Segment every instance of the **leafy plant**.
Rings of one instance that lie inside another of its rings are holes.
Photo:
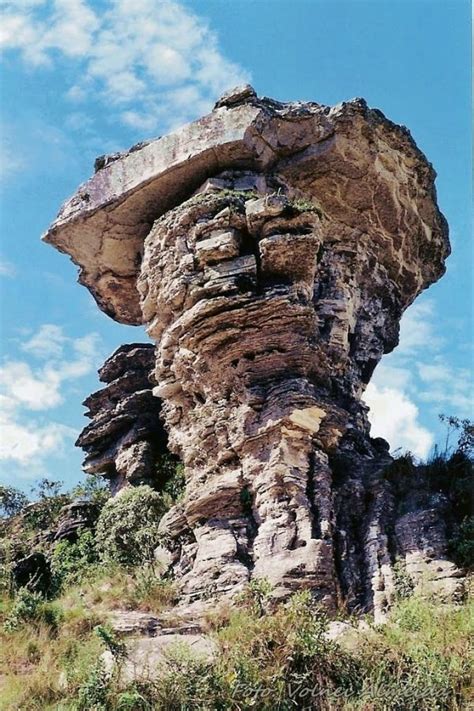
[[[4,623],[4,629],[11,632],[26,623],[36,622],[43,623],[49,628],[50,632],[56,632],[62,617],[61,610],[57,606],[46,602],[40,593],[30,591],[26,588],[20,588],[15,597],[14,603],[7,618]]]
[[[115,661],[121,661],[127,656],[126,644],[116,635],[114,631],[107,627],[99,624],[95,629],[97,635],[106,648],[112,655]]]
[[[398,600],[408,599],[413,593],[415,586],[413,581],[407,572],[406,567],[402,561],[398,561],[394,564],[393,568],[395,591]]]
[[[67,540],[61,541],[56,545],[52,553],[51,560],[51,565],[53,576],[53,588],[57,592],[66,585],[77,583],[84,579],[94,571],[95,567],[99,561],[94,534],[89,530],[85,530],[79,536],[76,542],[71,542]]]
[[[323,214],[321,210],[316,204],[309,200],[302,198],[291,200],[290,204],[293,208],[299,212],[312,212],[318,215],[319,218],[323,218]]]
[[[183,464],[170,454],[163,454],[158,457],[156,465],[156,469],[158,484],[163,498],[163,502],[167,509],[175,503],[181,499],[184,494],[185,488],[185,481],[184,468]]]
[[[153,552],[159,542],[158,525],[160,520],[166,509],[162,496],[145,484],[137,487],[125,489],[116,497],[107,501],[103,508],[98,520],[96,528],[96,539],[97,549],[102,560],[115,562],[121,565],[131,567],[140,565],[146,562],[153,563]]]
[[[254,614],[258,616],[262,616],[266,613],[268,604],[271,598],[273,587],[269,581],[265,578],[254,578],[247,586],[239,598],[240,603],[245,606]]]
[[[103,661],[99,660],[93,667],[90,672],[88,677],[84,683],[80,688],[78,693],[77,704],[78,711],[107,711],[107,704],[109,688],[109,676],[105,668]]]
[[[460,524],[449,542],[450,553],[457,565],[468,570],[474,570],[474,516],[465,517]]]

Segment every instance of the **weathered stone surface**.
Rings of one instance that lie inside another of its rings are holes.
[[[45,555],[40,552],[35,552],[15,562],[11,571],[12,579],[15,586],[19,588],[25,587],[34,592],[47,593],[51,583],[51,572],[50,565]]]
[[[446,227],[434,200],[434,172],[405,129],[390,122],[377,110],[369,109],[361,98],[331,108],[314,103],[284,103],[258,98],[249,86],[225,94],[212,113],[168,136],[140,145],[127,153],[102,158],[99,171],[66,202],[44,239],[68,254],[81,269],[80,281],[89,288],[104,311],[123,323],[143,323],[136,285],[145,238],[155,219],[190,196],[205,180],[227,170],[249,170],[261,175],[270,173],[316,202],[325,214],[336,218],[350,230],[359,231],[362,239],[368,235],[392,253],[394,278],[400,273],[406,286],[412,290],[432,282],[439,276],[437,267],[447,250]],[[425,256],[423,274],[413,272],[411,253],[422,251]],[[420,235],[417,241],[405,239],[405,234]]]
[[[87,455],[83,467],[87,473],[101,475],[108,479],[114,493],[127,485],[145,483],[156,485],[156,462],[158,454],[167,452],[166,444],[167,436],[160,419],[160,401],[153,396],[153,388],[156,384],[153,375],[155,356],[152,344],[128,344],[120,347],[105,363],[99,371],[100,380],[107,383],[106,387],[85,399],[84,404],[88,409],[87,416],[93,420],[81,433],[76,444],[84,449]]]
[[[95,295],[102,309],[121,322],[145,323],[156,345],[153,395],[163,399],[160,412],[169,434],[169,447],[186,465],[186,495],[160,522],[184,604],[235,594],[252,578],[268,577],[280,599],[303,586],[331,610],[343,602],[351,609],[373,609],[381,621],[394,596],[393,562],[398,555],[408,561],[415,551],[426,557],[426,546],[419,534],[408,540],[392,488],[382,472],[391,461],[386,443],[371,439],[362,393],[382,355],[397,346],[400,316],[419,293],[442,275],[449,250],[446,222],[437,208],[433,170],[405,128],[394,125],[359,99],[331,108],[311,103],[285,104],[257,97],[247,88],[227,95],[210,116],[104,166],[63,209],[46,237],[82,266],[81,279]],[[135,381],[110,365],[114,379],[102,397],[111,404],[125,382],[131,389],[104,419],[94,414],[94,425],[82,434],[82,444],[91,448],[110,437],[110,451],[102,445],[96,461],[118,463],[117,438],[151,403],[149,390],[133,390]],[[446,536],[440,532],[436,560],[446,560]],[[143,454],[127,449],[125,469]],[[95,395],[91,398],[94,413],[102,412]]]
[[[161,626],[159,619],[155,616],[149,613],[132,610],[117,610],[110,613],[108,621],[112,629],[116,632],[122,635],[145,635],[152,636],[156,635]]]
[[[126,656],[116,671],[122,684],[138,681],[152,681],[169,669],[169,662],[174,659],[192,659],[211,662],[216,653],[216,645],[211,638],[201,634],[169,634],[153,637],[137,638],[126,642]],[[107,672],[112,674],[116,663],[111,653],[107,651],[101,655]]]
[[[98,506],[91,502],[84,500],[76,500],[62,508],[54,537],[54,541],[65,540],[74,542],[83,530],[93,527],[98,516],[99,510]]]

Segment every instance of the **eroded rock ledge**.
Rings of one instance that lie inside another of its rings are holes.
[[[166,452],[167,435],[160,419],[161,402],[153,396],[152,389],[156,384],[153,373],[155,358],[154,347],[150,344],[131,344],[122,346],[109,357],[99,372],[99,379],[107,384],[104,388],[88,396],[83,404],[88,408],[86,414],[92,421],[82,432],[76,442],[87,454],[82,468],[89,474],[99,474],[108,479],[112,492],[117,492],[126,485],[150,484],[156,486],[156,462],[159,454]]]
[[[405,544],[395,542],[393,497],[382,473],[390,459],[386,442],[370,439],[366,410],[360,398],[379,359],[397,345],[400,315],[419,293],[442,275],[449,248],[446,224],[436,205],[433,170],[407,132],[358,99],[332,108],[312,103],[283,104],[258,97],[249,86],[224,96],[210,116],[104,164],[64,207],[46,237],[81,266],[81,282],[89,287],[102,309],[121,322],[144,323],[156,344],[154,393],[169,436],[169,448],[185,463],[186,496],[160,523],[174,556],[173,567],[185,601],[235,594],[252,578],[267,577],[280,598],[304,586],[330,608],[373,609],[381,616],[393,597],[393,561]],[[403,555],[424,548],[420,542],[410,543]],[[441,536],[434,560],[445,555]],[[110,457],[116,467],[116,444]]]

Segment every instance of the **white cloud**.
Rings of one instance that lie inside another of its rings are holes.
[[[50,324],[45,324],[28,340],[21,346],[22,350],[46,362],[34,369],[26,361],[6,360],[0,368],[0,390],[5,397],[10,398],[20,406],[30,410],[44,410],[55,407],[63,402],[62,384],[66,381],[82,377],[92,371],[97,363],[99,338],[97,334],[90,334],[81,338],[73,339],[64,335],[60,327]]]
[[[62,57],[76,62],[75,82],[65,90],[67,95],[73,101],[98,100],[109,108],[111,103],[124,108],[117,114],[125,124],[146,131],[168,130],[194,118],[209,109],[218,95],[232,86],[248,80],[248,76],[241,67],[227,59],[220,50],[217,37],[204,20],[174,0],[106,0],[100,13],[92,0],[39,0],[30,2],[5,2],[0,42],[4,49],[19,51],[27,65],[37,67],[63,61]]]
[[[61,327],[53,324],[44,324],[39,329],[32,337],[21,346],[24,351],[32,354],[40,358],[59,357],[63,355],[64,346],[67,340],[62,331]]]
[[[431,363],[418,363],[417,367],[419,376],[424,385],[419,397],[426,402],[436,402],[441,412],[448,415],[453,413],[460,417],[473,418],[474,401],[473,382],[472,373],[464,369],[450,366],[439,356]]]
[[[57,406],[63,401],[60,392],[60,379],[53,373],[47,374],[42,371],[34,373],[26,362],[16,361],[11,361],[5,363],[0,369],[0,387],[6,397],[15,402],[18,407],[23,407],[30,410],[42,410]]]
[[[434,319],[436,315],[434,302],[430,300],[414,303],[404,314],[400,324],[400,340],[399,345],[396,351],[398,357],[414,355],[423,350],[439,348],[442,344],[442,340],[436,331]]]
[[[469,418],[473,412],[473,389],[472,376],[466,370],[447,363],[443,350],[448,340],[452,324],[439,323],[434,301],[428,299],[415,304],[409,308],[402,318],[400,332],[400,343],[393,353],[385,357],[377,368],[363,398],[370,408],[371,436],[381,436],[388,440],[392,449],[408,450],[422,458],[426,457],[434,441],[434,435],[420,421],[420,412],[416,402],[430,408],[431,416],[443,413]]]
[[[419,412],[416,406],[402,391],[389,387],[379,387],[373,383],[369,383],[363,399],[370,408],[369,419],[371,423],[371,437],[383,437],[390,443],[393,449],[400,448],[404,451],[409,451],[419,458],[426,458],[433,444],[434,440],[432,433],[418,423]]]
[[[68,383],[86,375],[96,368],[101,354],[99,337],[94,333],[78,338],[67,337],[59,326],[52,324],[43,324],[20,348],[39,362],[34,366],[23,360],[6,360],[0,368],[0,460],[14,462],[21,467],[28,467],[35,476],[49,456],[61,456],[66,444],[71,445],[71,440],[77,433],[71,428],[61,423],[47,419],[38,419],[38,413],[54,409],[63,403],[67,392],[65,388]]]
[[[21,172],[25,166],[25,161],[14,148],[6,125],[4,125],[0,134],[0,180],[2,184],[7,183],[10,178],[17,173]]]
[[[45,425],[38,424],[32,421],[26,424],[21,424],[1,416],[0,421],[2,432],[2,436],[0,440],[0,460],[12,461],[24,467],[29,467],[33,464],[34,468],[31,472],[32,476],[36,476],[41,469],[42,463],[51,455],[57,456],[63,454],[66,443],[73,439],[77,433],[71,428],[58,423],[49,423]]]

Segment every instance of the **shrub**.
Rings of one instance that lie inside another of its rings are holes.
[[[125,643],[117,636],[113,630],[106,626],[99,625],[94,629],[97,635],[105,647],[112,655],[115,661],[121,661],[126,657],[127,653]]]
[[[137,487],[125,489],[116,497],[107,501],[103,508],[98,520],[96,528],[96,543],[101,560],[115,562],[126,567],[131,567],[153,561],[153,552],[159,542],[158,525],[161,518],[166,509],[162,496],[145,484]]]
[[[398,600],[406,599],[410,597],[413,593],[415,585],[409,574],[407,573],[406,566],[402,561],[397,561],[393,567],[395,593]]]
[[[450,552],[456,564],[463,568],[470,570],[474,569],[474,516],[469,516],[462,521],[450,542]]]
[[[162,494],[165,506],[168,508],[183,496],[185,488],[184,466],[173,455],[167,454],[162,454],[157,458],[156,467],[156,475],[158,486]]]
[[[253,614],[259,617],[264,615],[270,602],[273,588],[270,582],[265,578],[254,578],[246,587],[244,591],[241,594],[239,599],[240,603],[248,608],[251,612]]]
[[[70,495],[72,499],[82,499],[95,504],[101,509],[103,506],[110,497],[110,491],[106,483],[97,477],[89,474],[85,479],[78,484],[71,490]]]
[[[16,595],[14,602],[9,614],[4,623],[4,628],[8,633],[18,628],[27,623],[44,623],[48,628],[50,633],[56,633],[60,622],[62,618],[62,612],[58,606],[46,602],[40,593],[30,591],[26,588],[21,588]]]
[[[78,694],[77,705],[78,711],[106,711],[108,707],[109,677],[107,673],[103,662],[100,659],[93,667],[90,672],[88,677],[80,688]]]
[[[58,495],[47,497],[46,496],[35,502],[29,505],[23,509],[22,514],[24,529],[35,534],[45,530],[54,525],[62,508],[71,501],[67,494],[58,494]]]
[[[94,571],[99,560],[94,535],[90,530],[86,530],[81,533],[76,542],[72,542],[65,540],[58,543],[54,549],[51,558],[51,565],[53,577],[53,589],[57,594],[65,585],[79,583]]]
[[[143,694],[136,688],[132,688],[118,695],[116,703],[116,711],[151,711],[152,708]]]

